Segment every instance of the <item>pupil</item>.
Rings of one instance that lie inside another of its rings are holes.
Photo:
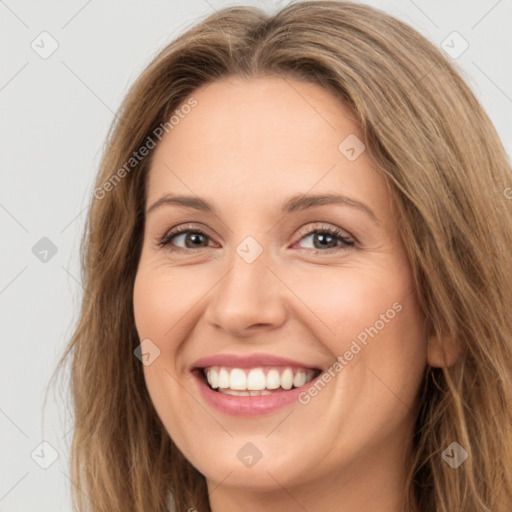
[[[329,234],[322,233],[317,235],[316,236],[315,241],[320,241],[318,240],[325,242],[327,237],[327,239],[331,239],[331,241],[334,241],[334,244],[326,244],[330,247],[335,247],[336,244],[333,236]],[[320,247],[324,247],[326,246],[325,244]]]
[[[200,237],[203,237],[203,235],[199,233],[191,233],[187,238],[187,242],[190,241],[192,242],[192,246],[193,246],[197,247],[201,242]]]

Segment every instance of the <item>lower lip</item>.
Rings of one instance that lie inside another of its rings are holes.
[[[223,413],[235,416],[255,416],[259,415],[270,414],[291,404],[297,400],[299,394],[313,383],[314,379],[303,386],[286,391],[275,392],[269,395],[251,396],[235,396],[216,391],[210,388],[203,380],[202,375],[202,371],[195,369],[192,373],[199,386],[200,391],[206,402],[214,408]]]

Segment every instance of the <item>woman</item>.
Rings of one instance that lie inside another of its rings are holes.
[[[506,192],[512,184],[512,170],[495,129],[472,93],[439,50],[409,26],[373,8],[339,0],[296,3],[271,16],[249,7],[228,7],[196,25],[164,49],[145,70],[128,93],[112,130],[97,181],[82,249],[85,293],[79,323],[63,359],[73,353],[72,388],[76,422],[72,447],[73,495],[79,510],[167,511],[171,501],[175,511],[419,511],[509,511],[512,503],[512,321],[512,217]]]

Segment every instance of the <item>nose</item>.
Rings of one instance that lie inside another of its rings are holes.
[[[277,328],[285,322],[287,313],[285,304],[284,285],[277,276],[275,272],[268,267],[269,262],[264,252],[253,263],[248,263],[235,252],[230,261],[231,265],[230,269],[211,291],[210,299],[204,314],[207,321],[217,329],[222,329],[234,336],[241,338],[253,335],[256,330],[267,330]]]

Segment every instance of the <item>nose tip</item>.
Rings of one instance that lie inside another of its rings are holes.
[[[231,268],[212,291],[205,315],[210,324],[242,337],[255,329],[278,327],[286,320],[286,310],[282,295],[279,291],[280,282],[269,268],[263,258],[259,258],[251,263],[247,263],[243,258],[236,257]]]

